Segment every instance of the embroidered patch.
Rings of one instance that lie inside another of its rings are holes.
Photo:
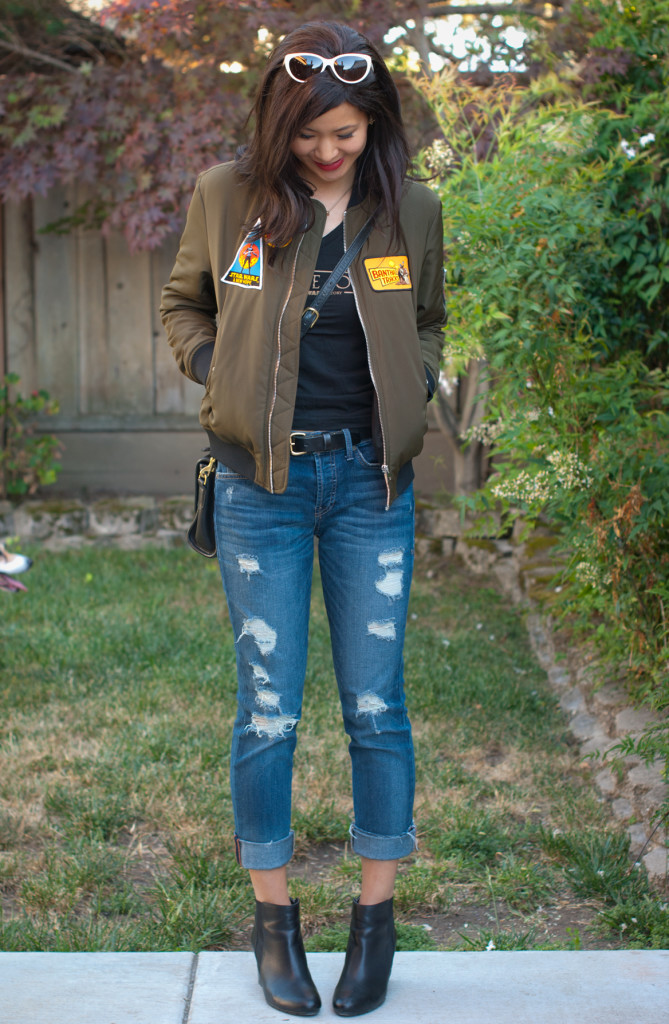
[[[261,289],[263,280],[263,238],[251,240],[250,234],[245,239],[239,249],[231,266],[221,279],[223,282],[245,288]]]
[[[411,289],[412,285],[408,263],[407,255],[397,255],[392,257],[374,258],[368,258],[363,261],[372,288],[377,291],[383,291]]]

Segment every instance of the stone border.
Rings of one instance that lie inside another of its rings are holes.
[[[17,505],[0,501],[0,536],[17,537],[24,543],[38,541],[48,550],[59,550],[93,544],[108,543],[124,549],[133,549],[149,544],[161,546],[177,546],[185,543],[185,533],[193,518],[193,497],[178,496],[161,499],[150,497],[104,498],[88,502],[71,499],[44,501],[33,500]]]
[[[419,508],[417,515],[417,550],[460,557],[471,571],[478,574],[492,573],[515,605],[526,608],[526,622],[532,648],[569,720],[569,727],[584,758],[588,758],[602,799],[609,803],[614,817],[627,824],[632,852],[640,858],[653,882],[665,885],[669,878],[668,854],[665,830],[656,827],[654,816],[667,796],[668,788],[659,765],[647,766],[635,755],[616,759],[616,765],[595,758],[609,750],[625,736],[637,737],[646,726],[661,720],[647,709],[630,707],[628,697],[618,680],[598,685],[597,664],[592,652],[585,647],[560,658],[558,650],[560,635],[549,614],[544,613],[532,595],[534,589],[545,590],[558,570],[556,562],[550,558],[550,544],[543,545],[543,554],[539,558],[530,550],[538,535],[523,543],[504,540],[479,540],[462,536],[468,524],[462,525],[457,510]]]
[[[615,680],[598,688],[593,654],[584,648],[559,660],[555,642],[560,638],[549,616],[541,612],[531,593],[538,584],[545,587],[557,570],[546,547],[542,558],[531,557],[529,545],[505,540],[476,540],[463,536],[467,526],[456,509],[433,509],[418,502],[416,549],[421,552],[461,558],[473,573],[494,575],[514,603],[526,609],[526,620],[532,648],[569,719],[569,726],[583,756],[590,758],[611,748],[621,737],[634,736],[657,718],[645,709],[630,708],[623,688]],[[150,497],[105,498],[89,502],[75,500],[27,501],[17,506],[0,501],[0,537],[17,536],[22,542],[40,542],[46,549],[59,550],[103,543],[131,550],[150,544],[167,547],[183,545],[193,514],[193,497],[178,496],[163,499]],[[665,831],[655,828],[653,818],[668,793],[659,765],[646,766],[637,756],[621,758],[613,770],[609,762],[593,761],[594,779],[603,799],[609,803],[614,816],[627,824],[632,848],[656,883],[668,882],[668,856]]]

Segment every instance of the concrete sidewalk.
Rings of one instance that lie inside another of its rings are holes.
[[[594,1024],[669,1024],[669,951],[496,952],[411,952],[397,953],[386,1004],[363,1019],[379,1024],[568,1024],[576,1020]],[[295,1020],[267,1007],[257,982],[253,953],[207,952],[197,955],[185,953],[0,953],[0,1024],[270,1024]],[[329,1004],[344,959],[341,953],[309,954],[309,964],[325,1005],[316,1019],[321,1023],[338,1021]]]

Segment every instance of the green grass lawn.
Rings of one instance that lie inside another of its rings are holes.
[[[7,950],[145,950],[239,948],[246,945],[253,898],[246,874],[233,860],[228,743],[235,709],[234,648],[216,566],[183,549],[128,552],[89,547],[74,553],[37,552],[24,594],[3,594],[0,627],[0,948]],[[618,945],[665,946],[669,943],[666,906],[652,896],[642,873],[630,866],[627,835],[614,825],[569,737],[558,704],[530,650],[522,615],[484,579],[471,577],[458,562],[434,557],[417,562],[406,649],[407,689],[417,750],[417,853],[402,862],[396,899],[400,948],[574,948]],[[300,900],[310,950],[343,949],[351,894],[358,892],[359,868],[346,843],[351,807],[348,758],[334,682],[325,614],[316,584],[304,712],[295,764],[294,823],[298,838],[291,885]]]

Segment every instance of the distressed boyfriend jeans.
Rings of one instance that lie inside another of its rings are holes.
[[[216,534],[218,557],[236,645],[238,704],[231,749],[231,781],[237,860],[246,869],[272,869],[287,863],[292,856],[291,801],[292,764],[301,712],[307,656],[309,614],[315,536],[331,638],[334,665],[351,760],[354,820],[350,830],[353,850],[364,857],[382,860],[400,858],[415,849],[415,831],[412,821],[415,775],[411,730],[404,699],[403,647],[413,560],[414,500],[411,486],[386,510],[386,487],[371,441],[353,447],[347,434],[347,449],[291,457],[288,491],[273,495],[218,463],[216,482]]]

